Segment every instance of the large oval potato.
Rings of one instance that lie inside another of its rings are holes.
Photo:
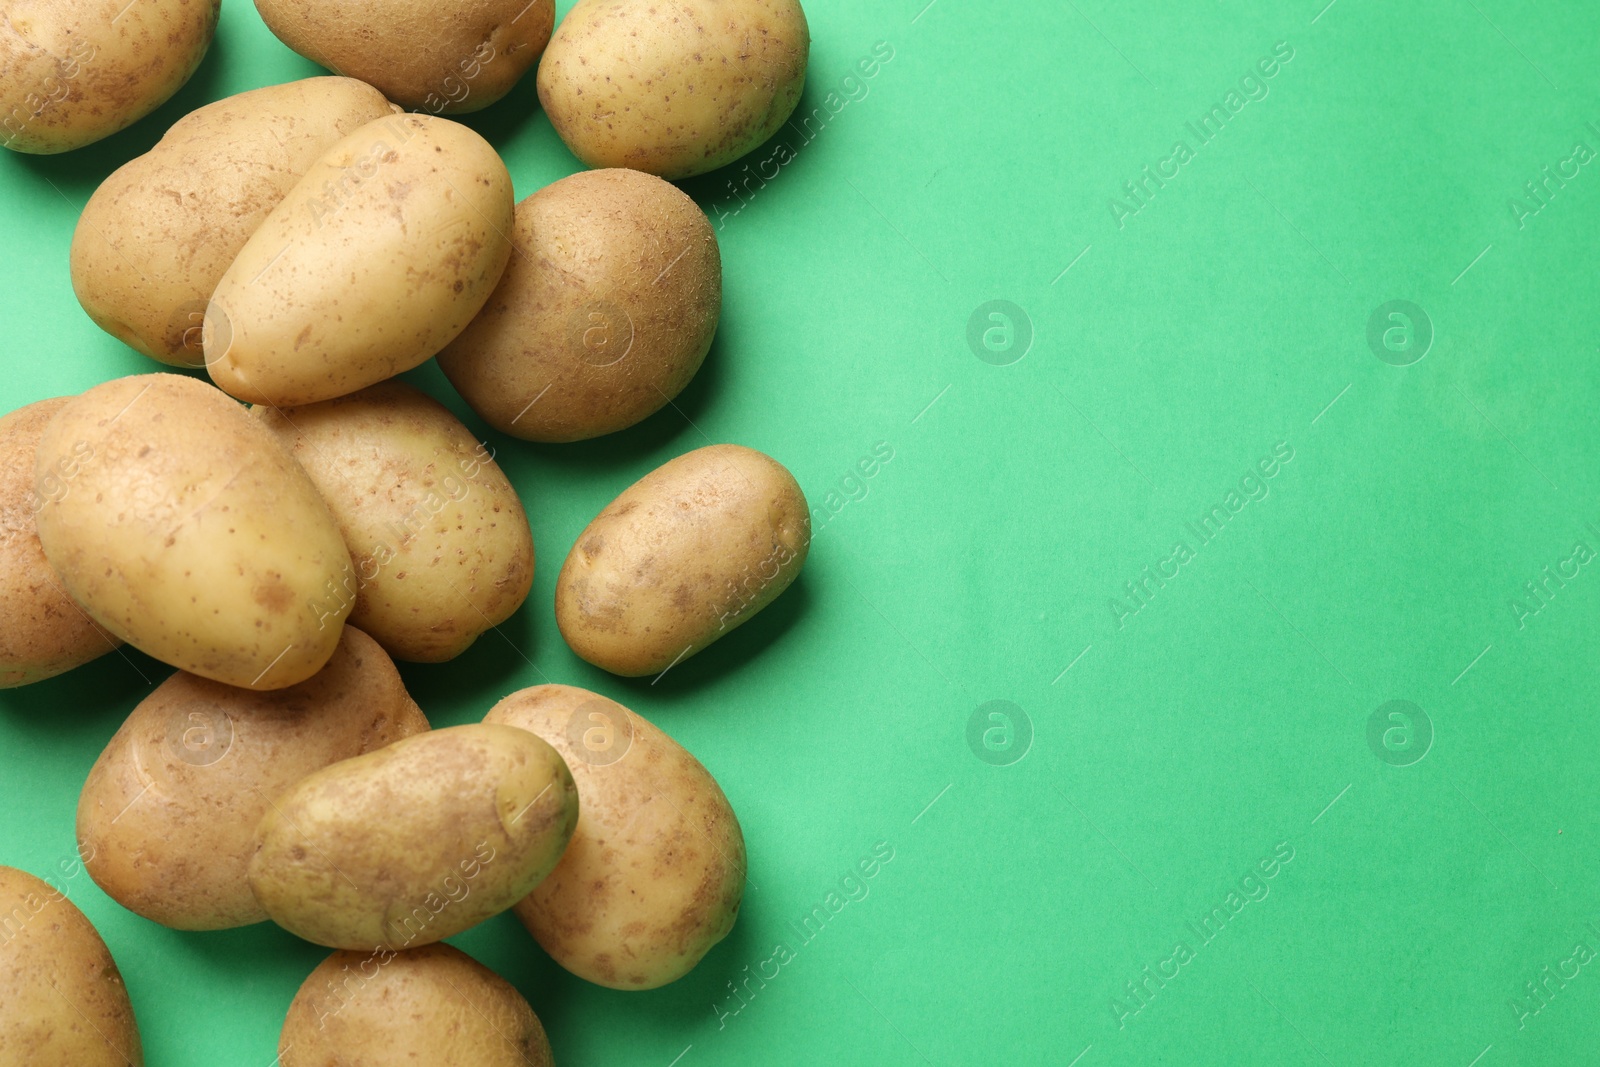
[[[181,88],[198,67],[213,39],[221,0],[8,0],[0,17],[0,145],[33,155],[60,153],[97,141],[126,127],[157,108]]]
[[[535,556],[527,518],[513,487],[485,449],[444,406],[404,382],[390,380],[342,398],[284,410],[258,406],[254,411],[303,466],[323,495],[353,557],[358,586],[350,622],[366,631],[394,656],[407,661],[440,662],[459,656],[485,630],[504,621],[521,606],[531,586]]]
[[[693,756],[656,727],[619,704],[586,690],[562,685],[540,685],[514,693],[493,706],[485,721],[523,728],[547,740],[567,761],[583,800],[578,825],[558,866],[514,911],[550,957],[577,976],[614,989],[652,989],[683,977],[732,929],[739,911],[746,875],[746,850],[738,820],[717,782]]]
[[[209,104],[179,119],[151,151],[124,164],[100,185],[82,212],[71,242],[71,276],[79,302],[97,325],[145,355],[170,364],[195,367],[205,364],[201,339],[204,310],[215,287],[256,228],[317,159],[339,139],[394,109],[375,88],[349,78],[319,77],[253,90]]]
[[[578,817],[578,795],[568,768],[553,748],[529,733],[504,726],[476,724],[433,731],[315,772],[280,796],[258,826],[258,849],[249,866],[251,888],[271,918],[301,938],[331,947],[369,950],[411,948],[445,939],[511,907],[549,873],[560,857]]]
[[[455,114],[479,110],[502,98],[538,59],[550,38],[555,18],[554,0],[461,0],[427,3],[416,0],[351,0],[335,6],[310,0],[255,0],[263,21],[288,47],[330,70],[371,83],[408,110],[424,110],[431,114]]]
[[[289,407],[341,396],[408,370],[436,354],[470,322],[495,288],[509,258],[514,192],[505,166],[489,143],[466,126],[436,117],[408,115],[368,123],[327,150],[260,225],[219,282],[206,312],[202,339],[209,375],[225,391],[250,402]]]
[[[744,623],[779,595],[799,574],[810,544],[810,518],[804,495],[788,470],[765,454],[736,445],[714,445],[679,456],[639,480],[606,506],[579,536],[557,578],[555,609],[558,626],[569,646],[583,659],[617,675],[638,676],[662,672]]]
[[[536,76],[539,98],[555,129],[574,155],[590,167],[631,167],[675,180],[705,173],[729,163],[762,144],[780,128],[796,107],[803,89],[810,41],[806,19],[798,0],[678,0],[669,6],[647,0],[579,0],[554,34]]]
[[[577,173],[545,187],[518,205],[512,240],[518,251],[478,318],[438,356],[439,366],[474,410],[498,430],[526,440],[562,443],[594,437],[633,425],[664,406],[688,384],[704,360],[715,333],[721,306],[721,260],[714,229],[694,201],[670,184],[638,170],[614,169]]]
[[[144,1057],[132,1006],[116,963],[94,926],[61,891],[29,873],[0,865],[0,1027],[0,1067],[143,1067]]]
[[[336,952],[310,973],[290,1005],[279,1040],[280,1067],[363,1067],[407,1063],[436,1067],[552,1067],[554,1061],[544,1029],[528,1002],[511,984],[464,953],[448,945],[438,944],[398,953],[389,950]]]
[[[47,423],[71,398],[54,398],[27,405],[0,418],[0,620],[0,689],[22,685],[52,677],[116,649],[119,642],[99,627],[69,595],[59,575],[46,558],[38,537],[36,514],[45,498],[35,491],[35,458]],[[43,489],[46,494],[58,493],[83,456],[68,455],[65,470],[53,470]]]
[[[42,548],[72,597],[109,632],[174,667],[251,690],[295,685],[316,673],[333,654],[350,603],[338,595],[355,582],[349,554],[315,486],[274,436],[229,397],[202,381],[170,373],[120,378],[94,387],[62,407],[45,430],[36,455],[35,478],[42,505],[36,520]]]
[[[348,626],[331,661],[311,679],[294,686],[261,694],[180,672],[169,678],[136,707],[96,761],[83,788],[77,812],[77,831],[90,875],[107,894],[132,911],[165,926],[187,930],[225,929],[263,921],[268,917],[250,890],[246,871],[256,845],[255,830],[276,797],[310,773],[428,730],[428,721],[410,697],[391,660],[370,637]]]

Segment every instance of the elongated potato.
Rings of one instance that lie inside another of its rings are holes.
[[[558,866],[514,911],[551,958],[579,977],[614,989],[651,989],[682,978],[731,930],[738,916],[746,874],[746,851],[739,823],[721,788],[699,762],[665,733],[619,704],[586,690],[562,685],[540,685],[511,694],[493,707],[484,721],[522,728],[543,737],[568,762],[583,801],[578,825]]]
[[[606,506],[579,536],[557,578],[555,610],[558,627],[571,649],[586,661],[618,675],[637,676],[663,672],[745,622],[787,588],[801,570],[810,544],[810,519],[805,497],[789,471],[770,457],[739,445],[714,445],[679,456],[639,480]]]
[[[489,143],[467,127],[438,117],[406,115],[370,122],[334,145],[308,171],[251,236],[217,286],[206,312],[202,339],[208,371],[217,385],[240,399],[277,406],[301,405],[344,395],[416,366],[437,353],[467,325],[495,288],[510,255],[513,191],[505,166]]]
[[[96,929],[62,891],[24,871],[0,865],[0,1067],[144,1067],[144,1057],[132,1006],[118,967]]]
[[[513,487],[481,443],[443,406],[402,381],[388,381],[342,398],[285,410],[257,407],[254,411],[308,472],[329,505],[354,560],[356,583],[351,622],[365,630],[395,657],[408,661],[441,662],[459,655],[484,631],[508,618],[523,603],[531,585],[535,557],[527,517]]]
[[[171,365],[203,366],[202,315],[214,289],[253,232],[317,159],[339,139],[394,109],[376,89],[350,78],[320,77],[252,90],[206,105],[178,120],[151,151],[124,164],[100,185],[82,212],[71,243],[71,275],[79,302],[97,325],[144,354]]]
[[[278,798],[257,829],[258,850],[248,867],[254,894],[273,920],[306,940],[331,947],[368,950],[409,948],[445,939],[511,907],[544,878],[557,862],[578,818],[578,797],[569,770],[557,752],[537,737],[511,727],[477,724],[432,731],[311,774]]]
[[[255,829],[275,798],[308,774],[429,729],[386,653],[372,639],[348,626],[333,657],[318,674],[295,686],[259,694],[181,672],[168,679],[135,708],[91,769],[79,800],[77,830],[91,876],[109,896],[134,912],[169,927],[188,930],[224,929],[264,921],[268,917],[251,892],[246,871],[255,847]]]
[[[171,373],[120,378],[92,388],[62,407],[47,427],[37,450],[34,480],[43,503],[37,518],[40,543],[68,591],[105,630],[161,660],[191,673],[247,689],[274,689],[296,684],[316,673],[334,652],[349,604],[336,595],[353,580],[350,558],[331,516],[309,478],[277,440],[238,404],[202,381]]]

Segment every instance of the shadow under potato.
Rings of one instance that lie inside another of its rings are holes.
[[[9,689],[0,689],[0,714],[14,715],[27,728],[72,735],[93,734],[102,745],[138,703],[174,672],[173,668],[125,645],[90,662],[49,679]]]

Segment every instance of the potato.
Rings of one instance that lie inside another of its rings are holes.
[[[254,411],[308,472],[333,513],[355,563],[355,582],[347,592],[356,600],[350,618],[398,659],[440,663],[461,654],[483,632],[513,615],[529,593],[535,563],[527,517],[513,487],[481,443],[443,406],[405,383],[391,380],[342,398],[284,410],[257,407]]]
[[[554,868],[578,818],[578,797],[569,770],[555,750],[535,736],[506,726],[476,724],[432,731],[312,773],[279,797],[257,828],[258,850],[249,865],[249,880],[257,898],[273,920],[304,939],[331,947],[368,950],[409,948],[445,939],[513,906]]]
[[[67,404],[69,397],[37,401],[0,418],[0,617],[7,621],[0,629],[0,688],[14,687],[53,677],[113,650],[121,643],[101,629],[69,596],[61,578],[47,560],[39,540],[35,517],[43,499],[34,490],[34,467],[38,444],[51,417]],[[61,474],[53,471],[46,490],[55,491]]]
[[[615,989],[651,989],[682,978],[732,929],[738,915],[746,876],[746,850],[738,820],[716,781],[692,755],[648,721],[598,694],[565,685],[540,685],[516,692],[493,706],[485,721],[523,728],[545,739],[566,759],[583,799],[578,825],[558,866],[514,911],[550,957],[576,976]]]
[[[224,929],[264,921],[268,917],[251,892],[246,871],[255,847],[255,830],[274,798],[314,771],[428,730],[428,722],[409,695],[389,658],[369,636],[347,626],[333,657],[319,673],[296,686],[259,694],[181,672],[169,678],[136,707],[92,767],[80,797],[76,828],[91,877],[108,895],[134,912],[169,927],[188,930]]]
[[[0,1067],[144,1067],[144,1056],[129,995],[111,954],[92,924],[60,890],[27,872],[0,865]]]
[[[221,0],[9,0],[0,19],[0,145],[25,153],[54,154],[81,147],[125,128],[166,102],[193,74],[213,41]]]
[[[407,109],[449,114],[477,111],[501,99],[538,59],[550,38],[555,19],[554,0],[460,0],[430,4],[415,0],[352,0],[338,5],[311,0],[255,0],[263,21],[292,50],[333,71],[371,83]]]
[[[590,167],[629,167],[676,180],[713,171],[748,153],[772,136],[792,114],[803,90],[810,40],[806,19],[798,0],[681,0],[666,6],[649,0],[579,0],[554,34],[538,71],[537,86],[540,100],[558,134],[575,156]]]
[[[197,367],[204,363],[201,335],[204,309],[220,279],[256,228],[325,150],[345,135],[394,109],[376,90],[351,78],[319,77],[250,91],[206,105],[177,121],[151,151],[124,164],[100,185],[83,210],[71,243],[71,276],[77,299],[97,325],[145,355],[169,364]]]
[[[335,595],[354,579],[349,554],[315,486],[273,435],[224,394],[199,380],[170,373],[125,377],[98,385],[63,406],[45,430],[37,451],[34,482],[43,502],[37,518],[40,543],[71,596],[109,632],[172,666],[228,684],[253,689],[276,689],[302,682],[320,670],[334,652],[349,605]]]
[[[401,953],[386,950],[336,952],[311,972],[292,1001],[281,1033],[278,1063],[283,1067],[376,1067],[404,1063],[439,1067],[553,1067],[553,1057],[543,1027],[526,1000],[512,985],[456,948],[440,943]]]
[[[473,130],[445,119],[408,114],[371,122],[338,142],[317,161],[255,231],[218,284],[205,316],[202,340],[210,376],[223,390],[252,403],[292,406],[341,396],[413,368],[438,352],[466,326],[492,292],[509,258],[513,200],[511,179],[495,150]]]
[[[438,357],[440,367],[475,411],[501,432],[531,441],[566,442],[594,437],[631,426],[661,408],[683,389],[701,366],[715,333],[721,306],[721,260],[713,227],[694,202],[669,183],[638,171],[617,169],[577,173],[547,186],[518,205],[512,240],[518,251],[482,312]]]
[[[555,606],[558,627],[572,650],[585,660],[617,675],[638,676],[663,672],[739,626],[777,597],[798,576],[810,544],[810,519],[805,497],[789,471],[770,457],[739,445],[714,445],[679,456],[637,481],[603,510],[580,535],[558,575]]]

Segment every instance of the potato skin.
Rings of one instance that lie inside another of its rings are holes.
[[[334,953],[309,975],[291,1003],[279,1040],[280,1067],[383,1067],[403,1063],[442,1067],[553,1067],[552,1053],[544,1029],[528,1002],[510,983],[451,945],[433,944],[401,953],[346,951]]]
[[[484,721],[516,726],[541,736],[563,754],[584,800],[577,827],[557,868],[514,909],[519,919],[551,957],[573,974],[600,985],[622,990],[658,988],[687,974],[734,927],[746,877],[746,850],[738,820],[717,782],[692,755],[659,729],[619,704],[590,691],[563,685],[540,685],[511,694],[493,707]]]
[[[661,408],[681,391],[698,371],[712,343],[721,309],[721,259],[716,237],[708,219],[691,199],[669,183],[640,171],[613,169],[577,173],[551,184],[518,204],[512,241],[518,251],[479,317],[438,356],[439,366],[474,410],[499,431],[527,440],[566,443],[628,428]]]
[[[251,888],[271,918],[299,937],[328,947],[369,950],[411,948],[445,939],[513,906],[554,868],[578,818],[578,797],[570,772],[554,748],[526,732],[503,726],[476,724],[431,731],[313,773],[280,796],[257,828],[258,849],[249,866]]]
[[[0,1067],[145,1067],[142,1046],[128,993],[111,954],[93,925],[61,891],[27,872],[0,865]]]
[[[321,492],[353,557],[356,581],[351,622],[365,630],[397,659],[440,663],[461,654],[483,632],[514,614],[529,594],[535,553],[527,518],[514,488],[484,447],[445,407],[404,382],[388,381],[342,398],[290,409],[254,408],[254,413],[294,455]]]
[[[642,478],[603,509],[578,538],[558,574],[555,607],[558,628],[573,651],[588,662],[621,676],[641,676],[664,671],[746,622],[787,588],[802,568],[810,541],[810,518],[804,495],[787,469],[761,452],[735,445],[713,445],[679,456]]]
[[[39,442],[50,419],[71,399],[63,397],[38,401],[0,417],[0,617],[7,621],[0,629],[0,688],[16,687],[52,677],[114,650],[121,643],[100,628],[69,596],[61,578],[45,557],[38,535],[35,516],[41,500],[34,488],[34,466]],[[60,471],[52,471],[51,490],[59,483]]]
[[[753,150],[778,130],[794,110],[803,90],[810,39],[806,19],[798,0],[678,0],[669,9],[647,0],[579,0],[554,34],[538,71],[538,97],[556,130],[573,154],[590,167],[630,167],[674,180],[714,171]]]
[[[41,546],[73,598],[107,631],[168,664],[221,682],[252,689],[274,689],[296,684],[316,673],[333,654],[349,605],[329,595],[350,581],[351,560],[331,516],[311,481],[276,439],[225,394],[194,378],[162,373],[116,379],[90,389],[61,408],[43,432],[35,462],[35,485],[44,502],[37,518]]]
[[[167,364],[197,368],[205,363],[200,338],[204,310],[214,289],[251,234],[323,152],[348,133],[394,110],[377,90],[351,78],[319,77],[253,90],[206,105],[177,121],[151,151],[126,163],[106,179],[86,204],[71,241],[71,276],[77,299],[97,325],[142,353]]]
[[[334,656],[318,674],[295,686],[259,694],[180,672],[169,678],[136,707],[92,767],[79,799],[77,832],[91,877],[115,901],[150,920],[181,930],[227,929],[263,921],[268,917],[251,892],[246,871],[255,847],[255,829],[274,798],[305,776],[330,765],[429,730],[428,721],[407,692],[391,660],[369,636],[346,626]]]
[[[8,0],[0,25],[0,146],[30,154],[54,154],[78,148],[120,131],[160,106],[182,87],[198,67],[214,36],[221,0],[142,0],[131,8],[125,0]]]
[[[495,150],[480,136],[458,122],[407,114],[367,124],[334,145],[308,171],[251,236],[217,286],[205,315],[203,341],[208,371],[216,384],[239,399],[283,408],[342,396],[416,366],[437,353],[469,323],[495,288],[509,258],[513,202],[511,179]]]
[[[331,70],[370,83],[405,108],[437,115],[477,111],[501,99],[539,58],[550,38],[555,22],[554,0],[456,0],[452,3],[428,3],[421,0],[342,0],[332,3],[309,0],[255,0],[263,21],[289,48]]]

